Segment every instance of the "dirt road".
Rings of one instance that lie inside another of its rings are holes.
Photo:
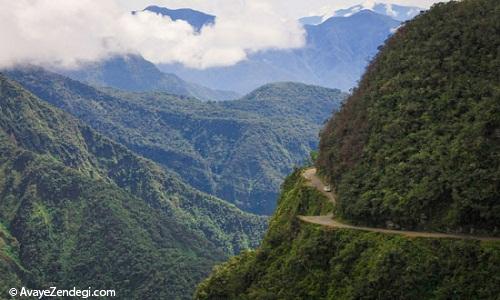
[[[304,222],[333,228],[339,228],[381,233],[403,235],[409,237],[440,238],[459,239],[463,239],[487,241],[500,241],[500,237],[490,237],[470,235],[454,234],[431,232],[424,232],[386,229],[351,225],[340,222],[334,219],[333,214],[321,216],[298,216],[299,219]],[[315,168],[308,168],[303,173],[303,177],[307,179],[310,186],[314,187],[324,195],[326,196],[328,200],[335,204],[336,202],[334,192],[325,192],[325,186],[321,179],[317,176]]]

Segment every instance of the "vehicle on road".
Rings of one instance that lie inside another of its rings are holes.
[[[328,185],[324,187],[324,191],[327,192],[331,192],[332,190],[331,186],[329,185]]]

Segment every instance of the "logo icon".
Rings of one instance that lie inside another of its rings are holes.
[[[12,287],[9,291],[9,295],[13,297],[17,296],[18,292],[17,289],[13,288]]]

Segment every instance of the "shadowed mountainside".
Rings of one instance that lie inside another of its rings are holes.
[[[75,119],[41,101],[11,81],[0,75],[0,252],[0,263],[8,273],[2,272],[2,285],[22,282],[34,286],[56,285],[115,289],[136,299],[149,295],[170,298],[189,298],[189,292],[210,269],[213,264],[227,256],[258,244],[266,223],[263,218],[244,213],[223,201],[197,191],[184,184],[173,175],[102,136]]]
[[[89,63],[74,70],[57,70],[55,71],[77,80],[98,86],[103,86],[116,88],[134,92],[155,91],[160,91],[182,96],[188,96],[200,99],[205,101],[212,100],[231,100],[239,97],[238,93],[227,91],[213,90],[196,84],[185,81],[174,74],[161,72],[155,65],[141,57],[136,55],[129,55],[114,57],[101,62]]]
[[[42,99],[68,112],[90,124],[93,128],[119,142],[136,152],[179,174],[182,178],[195,187],[234,203],[244,210],[261,214],[271,214],[274,210],[280,183],[293,166],[302,164],[309,156],[310,151],[317,147],[317,135],[321,125],[332,112],[339,107],[344,95],[339,91],[301,84],[283,83],[264,86],[246,97],[234,101],[205,103],[192,98],[182,98],[162,93],[127,93],[108,89],[103,92],[64,77],[38,69],[22,69],[8,72],[9,76]]]

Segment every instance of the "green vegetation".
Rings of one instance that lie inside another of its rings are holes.
[[[315,164],[318,158],[319,154],[317,151],[311,151],[310,154],[310,159],[313,164]]]
[[[284,184],[278,209],[270,223],[270,227],[261,247],[255,251],[248,251],[215,268],[211,276],[199,285],[195,298],[200,299],[386,299],[495,299],[500,292],[500,243],[441,239],[416,239],[350,230],[333,230],[298,222],[296,215],[318,215],[329,211],[328,202],[320,193],[305,185],[299,173],[295,172]]]
[[[233,203],[244,210],[260,214],[271,214],[275,208],[280,184],[293,167],[305,163],[310,151],[317,148],[317,135],[321,125],[339,105],[344,96],[340,91],[301,84],[283,83],[267,85],[239,100],[223,102],[202,102],[195,99],[159,93],[134,94],[107,89],[103,92],[64,77],[38,69],[25,69],[8,72],[9,76],[42,99],[70,113],[91,125],[94,129],[169,170],[173,170],[194,187]]]
[[[294,119],[304,120],[309,123],[321,125],[326,122],[331,113],[339,107],[340,102],[345,95],[336,90],[316,86],[290,82],[283,82],[264,85],[239,100],[219,102],[223,107],[246,112],[253,113],[261,117],[271,118],[275,120],[293,122]]]
[[[258,245],[267,222],[264,218],[245,213],[221,200],[197,191],[179,181],[176,177],[147,160],[140,158],[122,146],[103,137],[73,118],[41,101],[19,86],[0,75],[0,225],[0,246],[1,286],[19,287],[21,282],[34,287],[46,287],[50,286],[115,289],[130,299],[158,298],[169,299],[188,299],[193,288],[208,272],[213,265],[227,256]]]
[[[19,244],[17,240],[13,238],[8,229],[0,223],[0,290],[2,293],[9,290],[10,288],[22,286],[22,284],[26,279],[26,272],[19,262]],[[0,294],[1,299],[3,295]]]
[[[322,131],[318,164],[323,175],[335,184],[339,206],[334,210],[348,221],[378,226],[391,222],[399,227],[495,234],[500,223],[499,183],[500,175],[500,62],[498,54],[500,47],[500,2],[492,0],[466,0],[438,5],[401,28],[387,43],[368,70],[359,87]],[[414,238],[346,229],[333,229],[299,222],[297,215],[317,215],[332,211],[323,195],[304,184],[298,171],[285,181],[278,207],[262,245],[255,251],[248,251],[215,268],[211,276],[198,286],[195,299],[497,299],[500,294],[500,243],[453,239]]]
[[[81,68],[76,70],[59,70],[72,78],[98,86],[104,86],[116,88],[128,91],[140,92],[145,91],[160,91],[167,92],[171,94],[195,97],[202,100],[230,100],[238,98],[238,93],[227,91],[213,90],[203,86],[189,82],[183,80],[174,74],[161,72],[154,64],[137,55],[126,55],[124,56],[115,56],[104,61],[87,64]]]
[[[466,0],[438,5],[405,25],[390,39],[367,71],[358,88],[323,130],[318,165],[322,174],[330,178],[337,191],[340,215],[359,224],[382,226],[392,222],[396,227],[432,230],[497,234],[500,221],[500,59],[498,53],[500,45],[500,2],[493,0]]]

